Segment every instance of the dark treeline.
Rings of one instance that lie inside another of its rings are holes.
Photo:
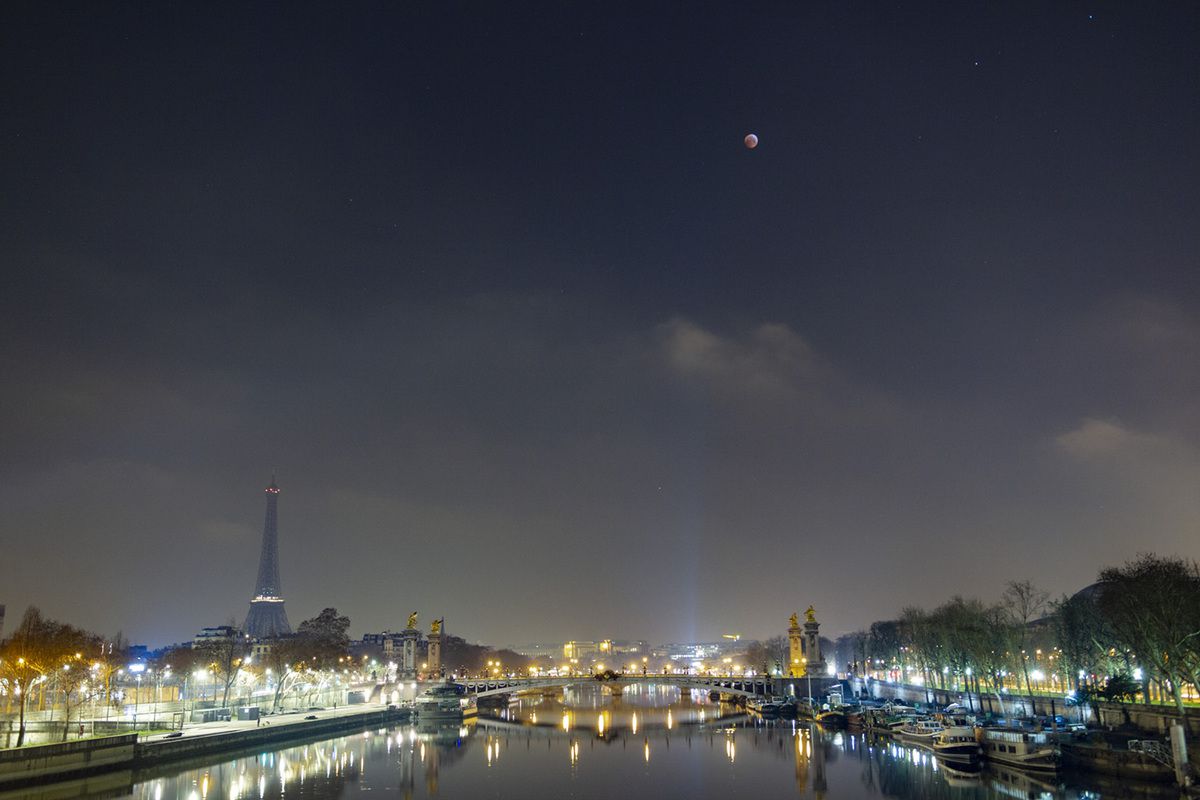
[[[1102,699],[1124,702],[1139,695],[1149,703],[1153,690],[1171,699],[1182,716],[1184,686],[1196,687],[1200,678],[1200,569],[1194,561],[1147,554],[1121,566],[1101,569],[1096,583],[1073,595],[1054,600],[1027,580],[1010,582],[998,603],[957,596],[930,610],[914,607],[903,608],[895,619],[877,621],[867,629],[841,637],[836,644],[838,667],[861,675],[887,673],[887,677],[934,687],[994,694],[1003,708],[1004,696],[1010,689],[1026,694],[1062,691],[1079,702]]]

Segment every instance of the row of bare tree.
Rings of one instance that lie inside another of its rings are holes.
[[[904,608],[897,619],[874,622],[869,628],[840,638],[836,646],[839,662],[861,673],[881,669],[919,672],[925,684],[946,687],[951,682],[977,692],[993,692],[1003,708],[1004,687],[1015,684],[1031,697],[1038,688],[1037,672],[1051,673],[1082,702],[1095,697],[1119,700],[1141,693],[1147,698],[1152,683],[1171,696],[1178,712],[1182,715],[1184,685],[1200,686],[1200,567],[1193,561],[1147,554],[1121,566],[1101,569],[1097,583],[1080,592],[1054,600],[1027,580],[1010,582],[1000,602],[989,604],[977,599],[957,596],[931,610],[914,607]]]

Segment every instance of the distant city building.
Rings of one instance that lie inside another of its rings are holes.
[[[239,638],[243,635],[237,628],[227,625],[208,627],[202,629],[194,638],[192,644],[192,648],[197,648],[207,644],[211,644],[230,641],[232,639]]]
[[[267,504],[258,574],[255,591],[243,628],[248,635],[256,639],[265,639],[291,633],[282,597],[278,561],[277,504],[280,491],[273,475],[270,485],[265,489]]]
[[[353,658],[361,660],[363,655],[383,661],[392,661],[398,659],[402,646],[403,634],[389,631],[384,631],[380,633],[365,633],[360,641],[350,643],[350,653]],[[418,641],[418,647],[422,647],[423,643]]]
[[[658,657],[665,657],[674,660],[701,660],[719,655],[725,652],[737,649],[737,643],[732,641],[724,641],[720,642],[680,643],[670,643],[653,649],[651,655]]]
[[[269,657],[276,642],[281,638],[285,638],[291,634],[264,640],[256,639],[252,641],[251,648],[251,657],[256,661],[262,661]]]
[[[650,655],[649,644],[643,640],[617,640],[605,639],[598,641],[582,641],[574,640],[566,642],[562,645],[561,652],[564,659],[579,661],[598,661],[618,655]],[[557,656],[557,651],[549,648],[539,652],[534,652],[531,646],[524,650],[517,650],[524,655],[536,656],[541,655]]]
[[[578,659],[589,658],[600,653],[600,643],[595,641],[577,641],[573,640],[564,643],[562,651],[564,659]]]

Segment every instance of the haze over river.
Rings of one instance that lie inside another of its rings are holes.
[[[213,800],[217,798],[355,798],[368,791],[374,798],[654,798],[1013,798],[1173,797],[1170,787],[1107,785],[1096,780],[1067,777],[1052,781],[1033,779],[1004,768],[965,773],[937,762],[931,755],[867,734],[829,731],[801,722],[765,720],[710,701],[703,692],[682,693],[672,686],[634,686],[615,699],[598,686],[586,685],[552,696],[525,695],[505,709],[479,718],[450,724],[420,723],[344,736],[189,768],[165,767],[160,774],[138,774],[133,785],[109,786],[109,796],[132,795],[143,800]],[[17,797],[49,797],[42,788]]]

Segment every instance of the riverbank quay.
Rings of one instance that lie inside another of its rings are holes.
[[[1134,703],[1114,703],[1096,702],[1085,705],[1069,704],[1062,695],[1034,695],[1032,706],[1027,695],[1004,694],[1003,706],[994,695],[928,687],[919,685],[855,678],[849,682],[852,696],[865,694],[879,700],[892,699],[944,707],[954,702],[978,712],[1000,716],[1062,716],[1069,722],[1081,722],[1091,727],[1105,729],[1136,729],[1144,733],[1160,736],[1168,735],[1171,724],[1177,722],[1183,725],[1189,739],[1200,738],[1200,707],[1187,706],[1182,720],[1173,705]]]
[[[1090,703],[1083,707],[1066,703],[1062,695],[1036,695],[1031,699],[1027,696],[1005,695],[1001,705],[994,696],[915,685],[853,679],[850,683],[851,694],[862,697],[869,696],[877,700],[896,700],[939,708],[955,704],[978,715],[980,720],[1002,718],[1041,717],[1046,723],[1058,716],[1065,725],[1087,724],[1087,734],[1080,729],[1071,733],[1065,726],[1059,734],[1065,762],[1074,769],[1132,779],[1174,781],[1181,790],[1196,791],[1196,776],[1200,775],[1200,708],[1187,706],[1182,719],[1174,706],[1134,703]]]
[[[126,771],[141,770],[179,761],[201,759],[230,752],[295,741],[320,739],[339,733],[385,726],[405,721],[411,717],[411,709],[391,706],[367,709],[357,706],[333,710],[321,710],[274,716],[259,720],[204,723],[186,726],[182,732],[142,736],[127,734],[0,750],[0,789],[49,783],[117,770]]]

